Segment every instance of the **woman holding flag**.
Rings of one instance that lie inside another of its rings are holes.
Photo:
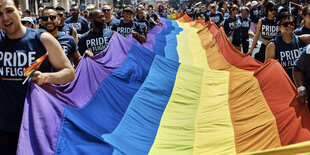
[[[16,154],[16,150],[17,144],[25,97],[28,86],[27,84],[23,85],[22,83],[25,77],[23,70],[29,66],[34,62],[37,62],[33,69],[28,69],[32,72],[25,72],[29,75],[33,75],[32,81],[39,85],[46,83],[63,84],[72,81],[75,76],[74,70],[59,44],[57,40],[48,33],[40,30],[37,30],[24,27],[21,23],[21,8],[19,0],[1,0],[0,3],[0,54],[0,96],[1,100],[0,109],[0,154],[11,155]],[[51,70],[51,65],[59,71],[52,73],[46,73]],[[42,56],[46,54],[48,51],[48,59],[43,60],[44,57],[40,58]],[[56,16],[49,16],[47,20],[53,20]],[[39,69],[35,69],[42,63]]]

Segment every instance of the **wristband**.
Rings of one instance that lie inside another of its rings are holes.
[[[303,86],[300,86],[300,88],[299,86],[297,90],[298,94],[306,90],[307,89]]]
[[[47,83],[48,81],[48,75],[44,74],[43,73],[44,77],[44,82],[42,83]]]

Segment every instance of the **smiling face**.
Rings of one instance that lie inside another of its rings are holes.
[[[282,20],[279,26],[280,27],[278,27],[282,34],[285,33],[287,33],[292,34],[295,28],[295,24],[293,18],[290,18]]]
[[[3,29],[9,36],[12,35],[16,34],[17,31],[21,29],[22,26],[21,21],[21,11],[20,7],[18,8],[17,9],[13,0],[2,0],[2,2],[0,8],[0,29]]]
[[[126,23],[130,22],[133,17],[134,17],[134,13],[130,11],[123,11],[124,22]]]
[[[59,19],[56,11],[52,9],[47,9],[42,12],[42,18],[41,23],[45,30],[49,32],[51,32],[55,31],[58,27],[59,23]]]

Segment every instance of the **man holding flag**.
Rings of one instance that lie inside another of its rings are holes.
[[[29,66],[34,62],[38,62],[42,63],[39,69],[32,74],[27,72],[27,75],[33,75],[32,81],[40,85],[46,83],[63,84],[72,81],[75,76],[74,70],[57,40],[50,34],[41,30],[37,30],[24,27],[21,23],[21,8],[19,0],[0,0],[0,62],[0,96],[1,100],[0,109],[0,154],[3,154],[7,155],[16,154],[16,150],[23,109],[23,106],[27,89],[28,88],[27,84],[23,85],[22,83],[25,77],[23,70]],[[47,53],[48,51],[48,58],[44,61],[36,60]],[[45,71],[50,71],[51,68],[50,63],[58,72],[48,73]],[[49,16],[50,19],[54,17]]]

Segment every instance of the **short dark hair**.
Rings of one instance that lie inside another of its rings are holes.
[[[275,6],[276,6],[274,2],[270,1],[266,3],[265,2],[264,8],[265,6],[266,14],[268,15],[269,10]]]
[[[294,21],[294,17],[292,16],[293,15],[288,12],[284,12],[280,13],[277,17],[277,25],[280,25],[283,20],[288,19],[293,19]]]
[[[14,0],[14,3],[17,9],[20,5],[20,4],[19,0]]]
[[[307,6],[303,8],[302,13],[302,15],[306,15],[310,5],[308,4]]]
[[[61,6],[58,6],[55,8],[57,12],[58,10],[61,11],[65,11],[65,8]]]
[[[25,9],[23,12],[30,14],[31,14],[31,11],[29,9]]]
[[[52,6],[46,6],[42,11],[42,15],[44,11],[47,10],[51,9],[55,11],[57,10]]]

